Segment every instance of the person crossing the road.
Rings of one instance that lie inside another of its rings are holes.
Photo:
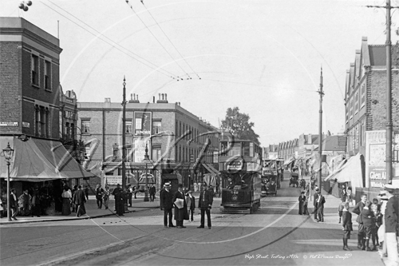
[[[207,220],[208,228],[211,229],[211,217],[210,210],[212,206],[213,200],[213,193],[207,189],[207,185],[204,181],[198,203],[198,207],[200,208],[201,212],[201,223],[199,227],[197,228],[204,228],[205,212],[207,216]]]

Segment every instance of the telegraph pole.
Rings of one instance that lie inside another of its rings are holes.
[[[386,56],[387,78],[387,113],[386,136],[386,177],[387,177],[386,181],[387,183],[392,180],[392,74],[391,51],[391,9],[390,0],[386,0],[386,32],[387,30],[386,37]]]
[[[387,101],[387,106],[386,113],[387,111],[386,132],[386,181],[387,185],[393,178],[392,169],[392,149],[393,151],[392,142],[392,133],[393,129],[392,118],[392,68],[391,41],[391,9],[399,7],[395,7],[391,6],[391,0],[386,0],[386,6],[375,6],[369,5],[366,7],[373,8],[386,8],[386,61],[387,83],[386,93]]]
[[[125,78],[124,76],[123,83],[123,100],[122,104],[123,108],[122,125],[122,190],[125,190],[126,186],[126,168],[125,164],[126,156],[126,138],[125,134],[126,128],[125,130],[126,124],[126,86]]]
[[[318,92],[320,96],[319,117],[319,155],[320,159],[319,172],[317,183],[320,190],[321,192],[322,168],[322,136],[323,138],[322,131],[322,120],[323,110],[322,105],[324,93],[323,90],[323,74],[322,69],[321,67],[320,82],[320,88]]]

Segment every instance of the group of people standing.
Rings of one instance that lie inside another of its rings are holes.
[[[164,226],[165,228],[169,227],[186,228],[184,225],[184,220],[189,220],[194,221],[194,211],[196,207],[196,200],[191,191],[189,191],[186,193],[183,192],[183,185],[178,185],[178,190],[174,194],[171,190],[171,183],[165,183],[163,188],[160,192],[160,198],[161,208],[164,212]],[[201,215],[200,226],[197,228],[204,228],[205,222],[205,213],[207,217],[207,225],[210,230],[211,228],[211,218],[210,209],[212,208],[213,198],[213,192],[209,190],[206,183],[203,183],[198,202],[198,207],[201,211]],[[176,227],[173,223],[173,207],[174,209],[174,219],[176,222]]]
[[[376,251],[378,247],[382,248],[383,255],[389,258],[388,261],[394,265],[399,262],[398,258],[397,243],[396,239],[399,234],[398,222],[399,208],[399,200],[392,194],[393,190],[387,189],[388,185],[384,191],[381,191],[377,198],[374,198],[371,202],[365,194],[361,196],[361,200],[356,204],[352,211],[353,213],[357,214],[356,222],[358,223],[358,233],[357,231],[358,241],[357,248],[366,251]],[[339,218],[339,223],[342,222],[343,238],[343,250],[351,250],[348,246],[348,240],[353,229],[352,222],[352,215],[350,211],[350,203],[351,199],[344,195],[338,208]]]

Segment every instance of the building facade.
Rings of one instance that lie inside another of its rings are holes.
[[[59,74],[60,54],[62,50],[59,45],[59,40],[41,29],[22,18],[12,17],[4,17],[0,19],[0,57],[2,61],[0,68],[1,75],[0,82],[0,135],[19,135],[23,134],[40,138],[49,139],[59,139]]]
[[[365,169],[362,169],[364,183],[365,187],[379,189],[387,182],[385,156],[385,137],[387,110],[387,84],[386,61],[386,45],[369,45],[366,37],[362,37],[361,49],[356,51],[355,60],[351,64],[346,76],[345,101],[345,132],[348,136],[347,149],[347,154],[352,155],[359,153],[363,156],[364,160]],[[394,127],[394,136],[398,133],[396,126],[399,122],[399,91],[396,89],[399,85],[399,45],[397,44],[392,46],[392,120]],[[397,165],[394,161],[393,166],[396,171]],[[397,144],[392,148],[397,150]],[[394,150],[394,155],[398,153]]]
[[[346,76],[345,99],[345,132],[348,136],[347,151],[350,155],[360,153],[365,155],[366,143],[366,131],[381,130],[386,129],[386,52],[385,45],[369,45],[365,36],[362,39],[361,49],[356,51],[355,60],[347,71]],[[398,88],[399,84],[399,45],[392,46],[392,88]],[[399,124],[399,91],[396,89],[392,89],[392,120],[394,125]]]
[[[122,104],[113,102],[107,97],[104,103],[92,102],[78,102],[79,121],[82,139],[86,148],[87,159],[84,163],[85,168],[105,176],[108,184],[114,185],[122,182],[122,134],[125,134],[126,142],[126,164],[128,183],[140,186],[144,185],[140,180],[144,172],[150,168],[154,178],[150,183],[155,183],[158,188],[166,181],[171,181],[189,187],[201,181],[204,174],[209,171],[201,166],[214,164],[217,168],[216,154],[220,143],[217,129],[180,106],[180,103],[169,103],[166,94],[160,94],[158,101],[151,103],[140,103],[137,95],[132,94],[130,99],[126,106],[125,132],[122,132]],[[146,147],[152,163],[150,167],[143,164]]]

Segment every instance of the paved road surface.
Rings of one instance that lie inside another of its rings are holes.
[[[338,223],[316,223],[308,216],[297,215],[297,199],[300,189],[288,187],[288,181],[284,181],[282,187],[277,196],[263,198],[260,210],[255,214],[221,214],[217,208],[212,209],[212,229],[198,229],[200,215],[196,215],[194,223],[186,222],[187,229],[163,228],[162,213],[159,209],[154,209],[128,214],[123,217],[106,217],[89,220],[84,220],[1,226],[1,265],[153,265],[319,265],[383,265],[377,252],[367,252],[355,250],[351,252],[342,251],[342,232]],[[214,206],[220,205],[220,199],[215,198]],[[351,239],[350,246],[355,247],[356,239]]]

